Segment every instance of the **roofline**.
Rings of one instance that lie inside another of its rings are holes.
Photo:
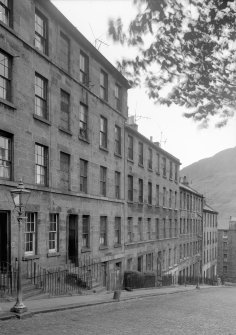
[[[220,213],[212,209],[209,209],[203,208],[203,211],[213,213],[218,214]]]
[[[150,146],[157,151],[163,153],[174,160],[176,160],[174,161],[180,165],[182,165],[181,164],[180,160],[176,157],[172,155],[160,147],[155,144],[155,143],[151,141],[146,137],[143,135],[138,131],[132,128],[132,126],[131,126],[126,123],[125,126],[125,128],[129,131],[131,131],[134,135],[138,137],[144,141]]]
[[[211,207],[210,205],[206,204],[203,206],[203,211],[212,212],[216,214],[219,214],[219,212],[218,212]],[[206,208],[207,207],[209,208]]]
[[[94,56],[94,58],[98,60],[103,64],[105,68],[109,69],[115,76],[119,82],[123,84],[127,89],[131,88],[131,87],[128,81],[107,59],[107,58],[102,55],[85,37],[57,8],[51,1],[52,0],[45,0],[41,1],[39,0],[35,0],[35,2],[38,2],[39,6],[42,6],[52,14],[54,18],[60,22],[62,26],[64,26],[66,30],[70,32],[74,39],[78,41],[81,45],[85,46]]]
[[[187,190],[201,197],[202,198],[204,198],[203,194],[200,193],[191,187],[187,185],[185,185],[181,183],[179,183],[179,187],[183,189]]]

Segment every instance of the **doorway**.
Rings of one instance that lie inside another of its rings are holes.
[[[108,264],[110,263],[106,262],[102,262],[101,265],[102,282],[103,287],[107,287],[107,283],[108,271]]]
[[[137,269],[140,273],[141,272],[143,271],[143,256],[139,256],[138,258],[138,262]]]
[[[0,268],[6,268],[8,264],[10,261],[10,238],[9,219],[9,213],[6,211],[0,211]]]
[[[78,216],[76,215],[69,215],[68,224],[68,258],[71,262],[76,264],[77,266],[78,260]]]

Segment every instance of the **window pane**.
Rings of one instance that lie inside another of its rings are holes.
[[[70,102],[70,95],[66,92],[62,90],[61,91],[61,115],[60,122],[61,120],[61,125],[64,129],[69,130],[70,128],[69,110]]]
[[[7,0],[1,0],[0,5],[0,21],[8,25],[9,25],[9,15],[10,17],[9,1]]]
[[[6,137],[5,136],[0,134],[0,178],[9,179],[11,178],[11,139]]]
[[[86,105],[80,104],[80,117],[79,130],[79,134],[81,138],[87,139],[88,135],[87,122],[88,113],[88,109]]]
[[[47,80],[42,77],[36,74],[35,75],[35,114],[44,118],[47,119]]]
[[[35,170],[36,174],[35,178],[36,180],[36,184],[46,185],[47,183],[47,171],[48,165],[47,167],[48,161],[48,156],[47,158],[48,153],[48,149],[45,147],[38,144],[36,144],[35,147]]]
[[[58,214],[50,214],[49,217],[50,220],[49,225],[49,252],[54,252],[58,250],[58,221],[59,217]]]
[[[7,100],[10,100],[10,58],[5,54],[1,52],[0,53],[0,98]]]
[[[64,70],[69,71],[69,40],[61,31],[60,36],[60,55],[61,65]]]
[[[41,13],[37,12],[35,14],[35,47],[41,51],[41,52],[46,53],[47,45],[47,21],[46,19]]]
[[[26,213],[27,221],[26,219],[25,226],[25,253],[34,254],[35,254],[35,242],[36,224],[36,213]]]

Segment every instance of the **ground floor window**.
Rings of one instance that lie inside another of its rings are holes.
[[[146,255],[146,270],[148,271],[152,271],[153,269],[153,255],[154,254],[150,253]]]
[[[121,243],[121,218],[119,217],[115,217],[115,243],[116,245],[120,245]]]
[[[89,235],[90,229],[89,216],[87,215],[83,215],[82,220],[82,244],[83,248],[89,248],[90,244],[89,246]]]
[[[60,215],[52,213],[54,214],[50,214],[49,231],[49,252],[56,252],[59,250],[58,245],[58,227],[59,227],[58,223],[59,219],[59,216]]]
[[[24,236],[25,236],[24,242],[25,246],[25,254],[28,255],[32,255],[36,254],[36,213],[35,213],[30,212],[26,213],[25,232]]]
[[[139,256],[138,258],[138,262],[137,266],[138,264],[137,269],[140,273],[141,272],[143,271],[143,256]]]
[[[129,258],[127,261],[127,270],[132,270],[132,258]]]
[[[100,246],[107,246],[107,217],[105,216],[101,216],[100,219]]]

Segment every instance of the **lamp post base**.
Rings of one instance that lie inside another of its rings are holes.
[[[27,311],[27,307],[21,302],[22,303],[17,302],[16,303],[10,310],[12,312],[19,314],[25,313]]]

